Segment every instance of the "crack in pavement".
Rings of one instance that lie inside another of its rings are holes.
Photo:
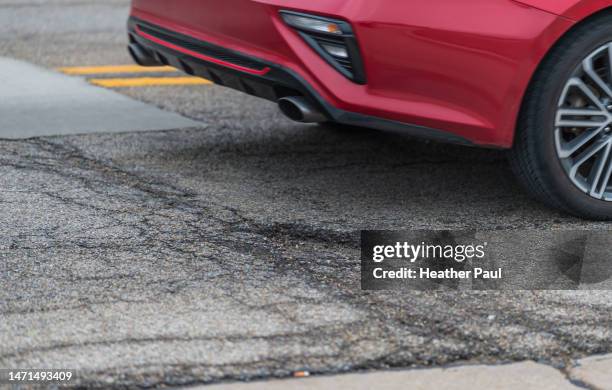
[[[18,142],[0,142],[0,156],[3,186],[1,212],[6,220],[0,243],[3,250],[0,281],[6,287],[0,294],[0,312],[7,320],[0,324],[0,365],[41,367],[56,362],[81,370],[80,384],[104,385],[112,372],[119,386],[177,385],[222,380],[282,376],[307,367],[311,372],[324,373],[376,368],[441,365],[462,361],[492,362],[536,359],[563,366],[568,358],[612,350],[608,303],[573,302],[553,293],[465,293],[415,292],[410,295],[359,291],[359,235],[355,230],[309,221],[264,220],[253,216],[242,207],[207,197],[209,182],[204,181],[199,189],[175,181],[161,171],[147,172],[148,159],[119,163],[109,158],[98,158],[76,146],[84,138],[42,139]],[[142,146],[156,148],[166,135],[139,135]],[[334,169],[321,159],[304,172],[305,177]],[[265,153],[246,157],[237,152],[232,158],[265,159]],[[575,333],[575,326],[589,327],[591,333]],[[583,319],[578,325],[573,311],[580,312]],[[493,322],[486,319],[492,311],[498,316]],[[219,158],[220,149],[205,158]]]

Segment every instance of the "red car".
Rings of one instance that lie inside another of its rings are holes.
[[[136,62],[144,66],[166,64],[243,92],[277,102],[284,115],[303,122],[331,122],[397,131],[428,138],[471,145],[509,149],[510,163],[522,182],[539,199],[552,206],[586,218],[612,220],[612,0],[172,0],[133,0],[129,28],[129,49]]]

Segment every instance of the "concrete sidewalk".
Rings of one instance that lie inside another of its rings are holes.
[[[81,79],[67,76],[42,68],[26,62],[0,56],[0,102],[0,138],[13,139],[55,135],[80,134],[99,132],[107,133],[158,130],[204,126],[204,124],[129,98],[109,90],[93,86]]]
[[[612,354],[609,355],[595,356],[580,360],[568,371],[571,379],[588,387],[600,390],[612,390]]]
[[[612,355],[587,358],[576,362],[574,366],[565,372],[556,369],[550,366],[529,361],[514,364],[491,366],[479,365],[458,367],[363,373],[332,376],[267,381],[248,383],[234,383],[200,387],[195,389],[220,390],[303,390],[316,389],[335,390],[339,389],[366,390],[374,389],[379,390],[431,390],[435,389],[458,390],[482,390],[486,389],[509,390],[513,389],[530,390],[558,390],[587,388],[599,390],[612,389]]]

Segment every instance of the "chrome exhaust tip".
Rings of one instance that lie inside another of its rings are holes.
[[[327,120],[326,116],[315,108],[308,100],[302,97],[295,96],[293,97],[286,97],[279,99],[278,104],[280,111],[289,118],[295,121],[305,123],[315,123],[326,122]]]

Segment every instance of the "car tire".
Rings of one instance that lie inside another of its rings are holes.
[[[612,220],[612,182],[607,174],[612,172],[612,132],[610,124],[612,119],[612,93],[612,13],[605,13],[592,18],[573,29],[559,41],[542,62],[527,91],[518,120],[514,145],[509,154],[510,165],[521,183],[535,198],[552,207],[580,217],[595,220]]]

